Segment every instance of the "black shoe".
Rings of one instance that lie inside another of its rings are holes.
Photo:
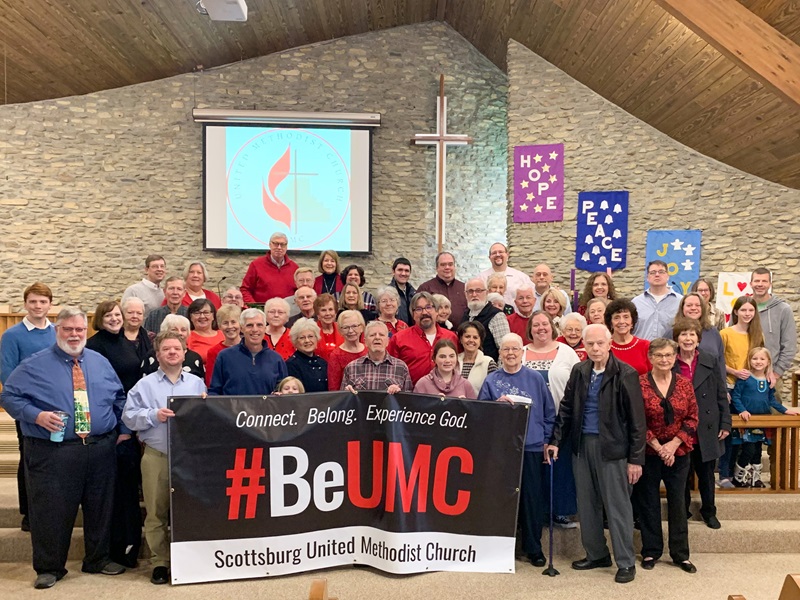
[[[534,567],[541,567],[546,566],[547,560],[545,556],[541,554],[529,554],[528,557],[529,560]]]
[[[97,573],[111,576],[120,575],[126,571],[125,567],[117,563],[110,561]]]
[[[588,570],[598,568],[606,568],[612,566],[612,561],[610,555],[604,558],[596,560],[590,560],[587,556],[583,559],[572,562],[572,568],[576,570]]]
[[[635,577],[636,571],[635,566],[624,568],[619,568],[615,576],[615,582],[620,583],[627,583],[633,581]]]
[[[693,574],[697,572],[696,568],[690,561],[686,560],[687,561],[673,561],[674,564],[679,567],[685,572],[688,573]]]
[[[48,573],[43,573],[38,575],[35,581],[34,585],[35,589],[47,589],[52,587],[56,584],[57,580],[56,574]]]
[[[646,570],[652,570],[654,567],[657,561],[657,559],[653,558],[643,558],[641,562],[641,567]]]
[[[169,582],[169,571],[167,567],[163,566],[159,566],[154,568],[150,579],[151,583],[158,585],[165,584]]]
[[[706,519],[704,519],[705,523],[709,528],[714,529],[720,529],[721,525],[719,521],[715,515],[712,515]]]
[[[23,532],[30,532],[30,526],[29,519],[28,515],[23,515],[21,523],[20,528]]]

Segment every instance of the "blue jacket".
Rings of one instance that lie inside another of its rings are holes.
[[[266,341],[262,341],[262,349],[254,357],[243,340],[239,344],[223,350],[219,353],[215,362],[209,391],[209,395],[268,395],[273,393],[280,381],[288,375],[286,364],[279,354],[268,348]]]
[[[751,375],[748,379],[736,381],[731,397],[731,402],[737,414],[746,411],[752,414],[771,414],[770,407],[781,413],[785,413],[788,409],[776,400],[774,388],[770,388],[767,380],[760,380]]]

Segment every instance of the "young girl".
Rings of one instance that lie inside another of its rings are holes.
[[[289,376],[281,380],[278,385],[276,392],[276,394],[301,394],[305,393],[305,389],[303,383],[296,377]]]
[[[771,407],[783,414],[794,415],[800,414],[798,410],[788,409],[776,400],[774,389],[769,387],[768,375],[773,367],[770,352],[764,347],[755,347],[748,352],[746,365],[750,375],[745,379],[739,379],[735,384],[732,395],[732,403],[735,410],[746,423],[753,414],[770,414]],[[765,487],[761,479],[762,466],[761,462],[762,450],[762,443],[770,444],[763,429],[740,429],[734,443],[739,441],[741,448],[736,464],[733,484],[737,487],[745,487],[750,486],[760,488]]]
[[[720,332],[723,345],[727,377],[727,388],[731,394],[737,380],[747,380],[750,374],[746,367],[748,354],[751,349],[765,345],[756,301],[751,297],[741,296],[734,303],[731,315],[731,325]],[[724,488],[732,487],[731,478],[735,459],[733,451],[732,436],[728,436],[725,441],[725,454],[720,458],[719,467],[719,487]]]

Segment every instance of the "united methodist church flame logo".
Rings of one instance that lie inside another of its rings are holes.
[[[345,221],[350,207],[350,147],[347,139],[338,144],[337,133],[324,132],[324,137],[313,130],[285,129],[261,130],[243,143],[238,151],[230,160],[228,174],[229,238],[233,234],[250,237],[267,247],[270,235],[279,230],[290,236],[293,249],[314,249],[336,233],[351,234],[340,230],[349,227]]]

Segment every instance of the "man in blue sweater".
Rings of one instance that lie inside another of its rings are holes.
[[[13,370],[25,359],[37,352],[55,344],[55,329],[47,317],[52,301],[52,290],[47,286],[39,281],[25,288],[23,295],[26,315],[21,322],[8,329],[2,336],[0,343],[0,382],[4,385]],[[28,502],[25,478],[23,438],[19,421],[15,421],[19,447],[20,459],[17,476],[19,509],[22,516],[21,529],[26,532],[30,530],[28,514]]]
[[[2,405],[21,425],[24,441],[34,571],[38,574],[34,585],[38,589],[50,588],[67,574],[66,563],[72,531],[79,506],[83,507],[85,550],[82,568],[83,572],[118,575],[126,569],[110,560],[110,543],[116,467],[116,443],[130,439],[130,430],[121,423],[125,395],[120,381],[108,360],[98,353],[85,348],[87,328],[86,314],[76,308],[64,308],[56,319],[56,344],[39,352],[22,362],[7,379],[2,395]],[[62,441],[52,441],[51,434],[64,430]],[[57,411],[66,412],[69,418],[64,424]],[[83,418],[77,422],[76,413]]]
[[[266,330],[266,316],[262,310],[251,308],[241,312],[240,321],[243,338],[240,343],[220,352],[215,362],[209,391],[209,395],[268,395],[273,393],[280,381],[288,375],[286,364],[278,353],[268,348],[267,343],[264,338]]]

